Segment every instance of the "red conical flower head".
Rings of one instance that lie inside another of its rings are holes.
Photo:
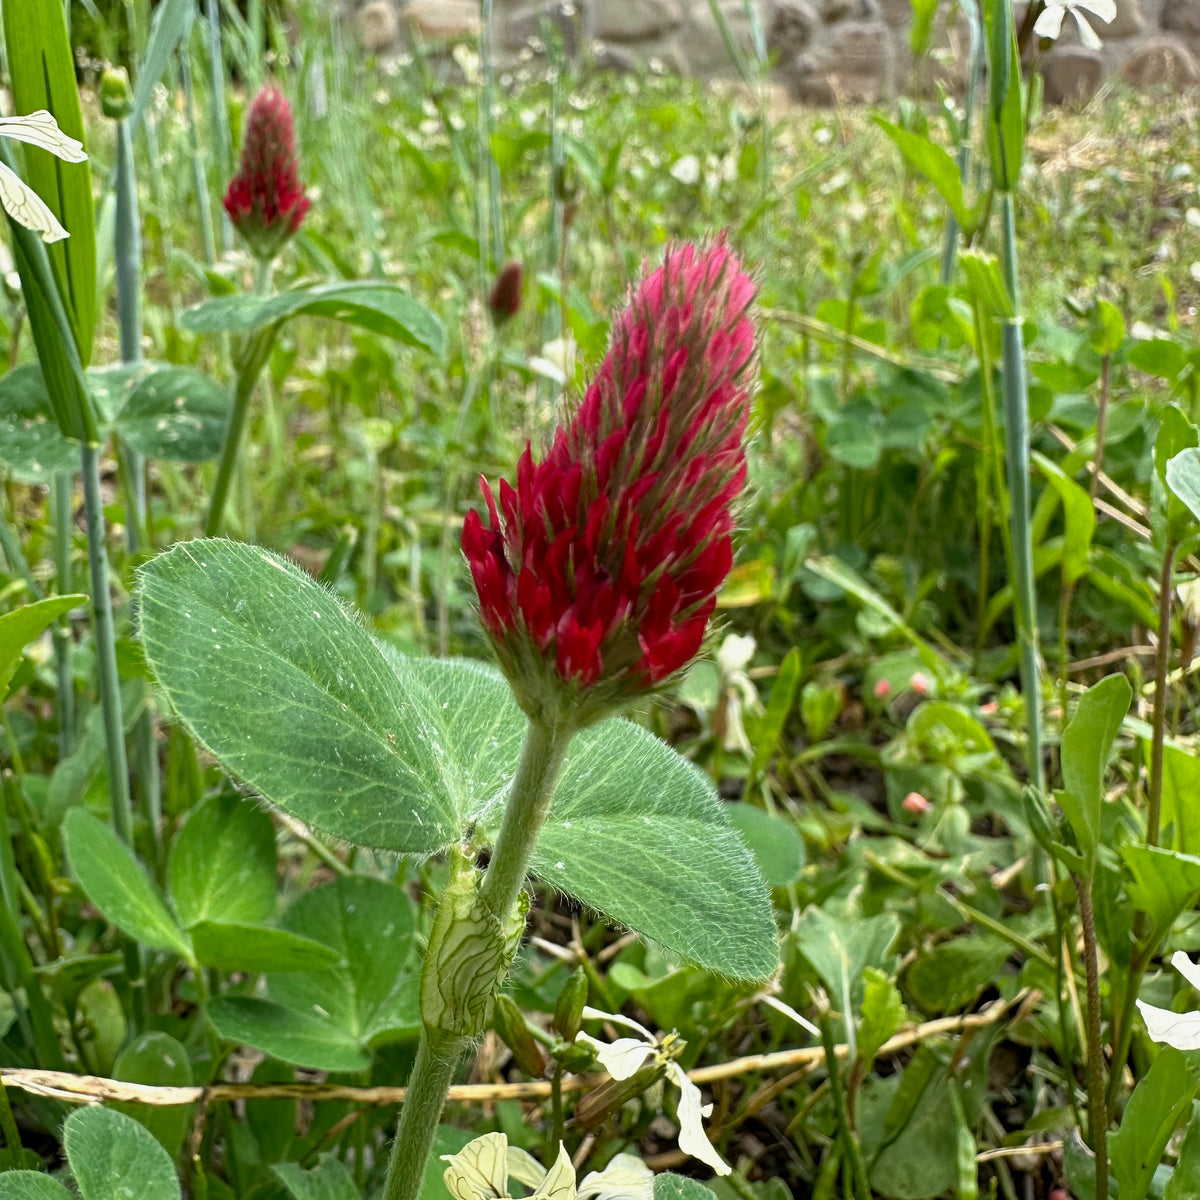
[[[304,187],[299,179],[294,147],[292,114],[286,98],[276,88],[268,87],[256,96],[248,112],[239,167],[225,194],[224,207],[234,225],[245,238],[256,256],[268,259],[275,256],[284,242],[297,231],[309,207]]]
[[[556,704],[567,689],[579,706],[581,722],[598,718],[626,698],[656,685],[688,663],[698,651],[719,590],[731,566],[732,507],[746,477],[742,442],[749,410],[747,370],[754,354],[754,330],[747,315],[754,285],[722,238],[705,248],[688,245],[669,251],[663,264],[644,279],[616,319],[608,354],[578,410],[537,462],[528,445],[518,465],[516,486],[501,480],[498,505],[486,480],[481,482],[490,517],[486,526],[476,510],[467,515],[462,541],[478,594],[482,619],[520,703],[531,713]]]

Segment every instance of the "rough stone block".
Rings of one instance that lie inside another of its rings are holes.
[[[1164,0],[1160,21],[1162,29],[1184,34],[1190,38],[1200,38],[1200,2],[1196,0]]]
[[[475,0],[409,0],[402,13],[403,20],[410,33],[428,42],[458,41],[478,37],[480,33],[479,5]]]
[[[1149,38],[1132,51],[1121,69],[1121,77],[1133,87],[1143,91],[1167,88],[1174,92],[1200,84],[1200,63],[1181,41],[1168,37]]]
[[[500,26],[500,42],[506,50],[518,50],[530,43],[542,39],[546,28],[554,30],[562,40],[564,51],[571,57],[581,53],[588,40],[588,33],[586,24],[587,10],[583,3],[570,0],[552,0],[552,2],[524,6],[510,13]]]
[[[766,35],[768,54],[777,62],[791,62],[808,48],[819,25],[818,18],[806,0],[775,0],[767,16]]]
[[[1104,67],[1099,52],[1080,46],[1058,46],[1043,60],[1041,68],[1045,86],[1045,97],[1049,103],[1061,103],[1088,99],[1096,93],[1103,79]]]
[[[622,43],[643,41],[658,37],[679,27],[685,16],[678,0],[610,0],[606,2],[595,4],[592,33],[598,39]]]
[[[834,26],[829,40],[780,69],[794,96],[801,103],[830,104],[851,101],[875,101],[891,95],[895,85],[895,50],[892,33],[883,21],[871,21]]]
[[[392,0],[371,0],[356,13],[354,20],[358,43],[367,55],[380,55],[396,49],[400,40],[400,21]]]
[[[1116,14],[1112,22],[1105,24],[1097,18],[1092,25],[1103,40],[1130,38],[1141,34],[1145,24],[1141,8],[1140,0],[1116,0]]]
[[[700,0],[699,5],[694,3],[677,35],[679,44],[691,72],[700,77],[733,75],[737,72],[719,28],[706,0]],[[735,43],[748,59],[753,60],[754,52],[753,36],[740,0],[722,0],[720,8]]]

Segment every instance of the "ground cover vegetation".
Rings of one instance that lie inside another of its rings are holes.
[[[493,71],[487,41],[366,66],[322,5],[114,4],[2,6],[10,97],[0,141],[12,260],[0,309],[0,781],[0,1197],[554,1198],[1055,1197],[1183,1200],[1200,1193],[1199,984],[1200,812],[1192,661],[1199,624],[1200,127],[1194,102],[1107,93],[1082,112],[1041,110],[1032,20],[1015,28],[1007,0],[962,5],[976,29],[965,97],[906,98],[881,110],[795,111],[773,103],[762,64],[730,44],[740,81],[714,88],[656,73],[598,77],[567,60],[548,29],[541,57]]]

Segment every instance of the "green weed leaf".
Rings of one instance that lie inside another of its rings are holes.
[[[933,185],[944,200],[961,229],[969,232],[975,224],[975,211],[965,201],[961,174],[957,162],[948,152],[925,137],[911,132],[889,122],[880,116],[875,116],[875,122],[897,146],[906,162]]]
[[[1099,844],[1103,779],[1113,741],[1128,711],[1133,691],[1123,675],[1112,675],[1100,681],[1083,695],[1062,736],[1061,759],[1064,788],[1056,796],[1087,859],[1092,862]]]
[[[69,1162],[83,1200],[127,1200],[131,1194],[162,1200],[180,1200],[181,1192],[175,1169],[166,1152],[149,1131],[129,1116],[102,1106],[90,1106],[74,1110],[64,1124],[63,1141]]]
[[[114,1065],[114,1077],[121,1080],[163,1086],[190,1086],[193,1081],[191,1062],[185,1048],[174,1038],[162,1031],[150,1031],[140,1035],[120,1052]],[[191,1107],[184,1105],[167,1106],[132,1103],[113,1103],[112,1107],[134,1119],[147,1128],[174,1160],[178,1154],[191,1113]]]
[[[29,1170],[9,1170],[0,1174],[0,1200],[72,1200],[71,1193],[58,1181],[43,1173]]]
[[[361,845],[424,854],[446,847],[459,833],[455,798],[463,789],[455,763],[448,759],[442,731],[433,721],[434,707],[417,679],[399,677],[365,630],[323,588],[295,566],[263,550],[217,539],[182,543],[144,566],[141,578],[142,641],[153,673],[187,727],[233,771],[277,806],[318,829]]]
[[[286,1189],[292,1200],[360,1200],[360,1195],[349,1170],[334,1155],[326,1153],[321,1155],[317,1166],[307,1171],[296,1162],[277,1163],[271,1169]]]
[[[0,701],[6,696],[9,685],[20,663],[24,648],[39,637],[56,619],[87,600],[86,595],[74,594],[54,597],[28,604],[0,616]]]
[[[233,923],[259,923],[274,914],[277,883],[275,835],[271,819],[264,811],[231,795],[217,795],[192,810],[172,846],[168,866],[168,889],[179,922],[186,930],[203,921]]]
[[[202,921],[190,929],[195,959],[200,965],[227,971],[258,972],[277,972],[308,971],[332,965],[340,960],[339,952],[316,940],[283,930],[259,925]]]
[[[1200,858],[1153,846],[1127,843],[1119,852],[1134,880],[1126,887],[1130,898],[1138,909],[1149,916],[1157,938],[1165,937],[1180,914],[1191,906],[1200,894]]]
[[[189,939],[175,923],[142,866],[131,851],[106,824],[83,809],[76,809],[68,814],[63,827],[64,850],[71,868],[88,898],[110,922],[143,944],[178,954],[190,961],[193,953]]]
[[[206,1012],[213,1026],[222,1038],[256,1048],[284,1062],[319,1070],[338,1072],[358,1072],[370,1067],[371,1055],[362,1046],[359,1040],[314,1012],[299,1012],[276,1003],[255,997],[219,996],[206,1005]]]
[[[1109,1140],[1111,1169],[1118,1182],[1121,1200],[1143,1200],[1149,1192],[1153,1177],[1167,1143],[1185,1111],[1189,1110],[1197,1085],[1197,1070],[1183,1053],[1171,1047],[1164,1047],[1156,1055],[1149,1071],[1137,1084],[1123,1113],[1120,1128]]]
[[[296,974],[268,975],[267,1000],[245,997],[221,997],[208,1004],[209,1016],[222,1036],[251,1045],[282,1060],[318,1069],[341,1071],[360,1070],[370,1063],[370,1047],[417,1034],[420,1025],[417,974],[413,951],[415,916],[412,902],[400,888],[368,876],[348,876],[300,895],[280,920],[281,929],[331,948],[341,961],[336,965]]]
[[[236,295],[218,297],[186,310],[179,317],[180,327],[194,333],[251,333],[266,325],[283,321],[299,315],[311,315],[335,319],[431,352],[439,358],[445,354],[446,336],[442,323],[434,314],[396,285],[383,282],[338,282],[290,290],[270,296]]]

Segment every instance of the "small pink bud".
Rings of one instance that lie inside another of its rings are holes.
[[[909,793],[902,802],[902,809],[912,815],[919,816],[928,811],[931,806],[929,800],[920,793],[915,791]]]
[[[1051,1189],[1048,1195],[1048,1200],[1072,1200],[1071,1194],[1064,1188],[1060,1187],[1056,1187]]]
[[[915,672],[911,677],[909,683],[913,692],[922,697],[928,695],[930,688],[930,682],[927,676],[921,672]]]
[[[297,231],[309,207],[304,187],[300,181],[294,146],[292,113],[285,97],[275,87],[267,87],[256,96],[248,112],[238,172],[230,182],[223,201],[227,213],[256,256],[265,259],[273,258],[286,240]]]
[[[993,700],[981,705],[979,710],[982,715],[988,716],[995,715],[999,710],[999,706],[998,702]]]
[[[520,308],[522,296],[522,266],[520,262],[510,261],[502,269],[498,275],[488,299],[488,307],[495,325],[500,326],[516,315]]]
[[[873,695],[878,700],[883,700],[889,695],[892,689],[889,681],[885,678],[879,678],[876,682],[873,688]]]

